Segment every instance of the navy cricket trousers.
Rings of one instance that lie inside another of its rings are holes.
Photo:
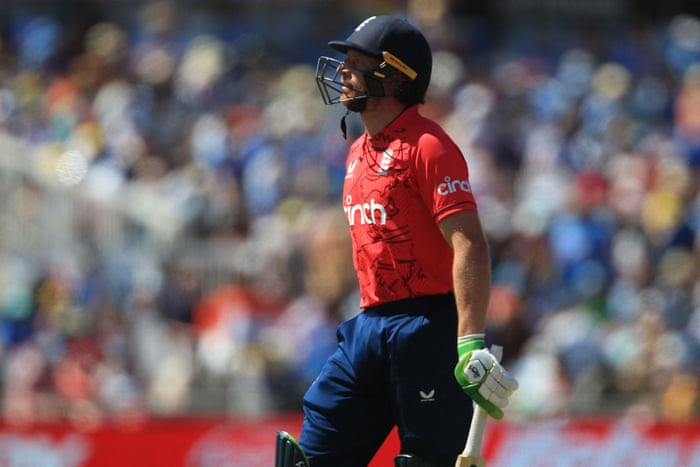
[[[465,442],[472,413],[472,403],[456,382],[453,371],[457,361],[456,342],[457,314],[453,294],[403,300],[369,308],[339,325],[337,332],[338,345],[305,395],[303,401],[305,416],[299,441],[309,458],[312,467],[366,467],[395,424],[398,428],[402,453],[414,454],[435,465],[452,467]]]

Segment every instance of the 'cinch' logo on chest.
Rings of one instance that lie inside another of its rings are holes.
[[[387,220],[387,215],[386,208],[380,203],[376,202],[374,198],[370,199],[369,202],[352,204],[352,197],[347,195],[345,202],[344,210],[349,224],[351,227],[357,223],[361,225],[370,224],[376,224],[385,225]]]

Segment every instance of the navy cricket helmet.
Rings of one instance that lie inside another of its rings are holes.
[[[395,96],[408,104],[423,103],[430,82],[432,69],[432,53],[429,45],[423,34],[417,28],[402,17],[390,15],[370,17],[361,22],[345,40],[335,40],[328,43],[330,47],[345,54],[350,48],[374,57],[382,61],[380,68],[390,66],[403,74],[406,78],[405,86]],[[328,58],[322,56],[318,66],[320,70],[321,61]],[[317,81],[320,74],[317,69]]]

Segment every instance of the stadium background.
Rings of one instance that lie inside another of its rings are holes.
[[[161,438],[174,432],[235,425],[237,439],[250,439],[284,422],[297,429],[300,398],[334,344],[336,322],[356,312],[357,299],[345,223],[338,204],[347,146],[339,131],[340,108],[323,106],[313,79],[316,57],[330,53],[326,41],[343,36],[370,14],[402,12],[421,25],[434,47],[435,65],[426,113],[442,122],[468,156],[474,187],[492,248],[494,280],[488,335],[505,346],[505,362],[522,382],[508,415],[514,430],[546,420],[575,419],[582,430],[601,421],[639,419],[668,428],[652,436],[679,432],[680,445],[700,438],[700,46],[700,11],[691,1],[467,1],[429,0],[344,2],[304,0],[153,2],[84,0],[44,1],[3,0],[0,9],[0,385],[3,427],[0,456],[10,466],[22,434],[62,452],[59,465],[83,465],[90,456],[85,438],[70,444],[74,434],[103,435],[116,426],[147,430],[138,438],[158,456]],[[191,465],[255,465],[229,452],[241,464],[186,461]],[[360,131],[359,121],[350,119],[350,134]],[[117,455],[119,442],[102,449]]]

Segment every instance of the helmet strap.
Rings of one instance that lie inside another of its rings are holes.
[[[346,118],[350,112],[350,109],[347,109],[345,114],[344,115],[341,119],[340,124],[340,128],[344,139],[347,140],[347,129]]]

